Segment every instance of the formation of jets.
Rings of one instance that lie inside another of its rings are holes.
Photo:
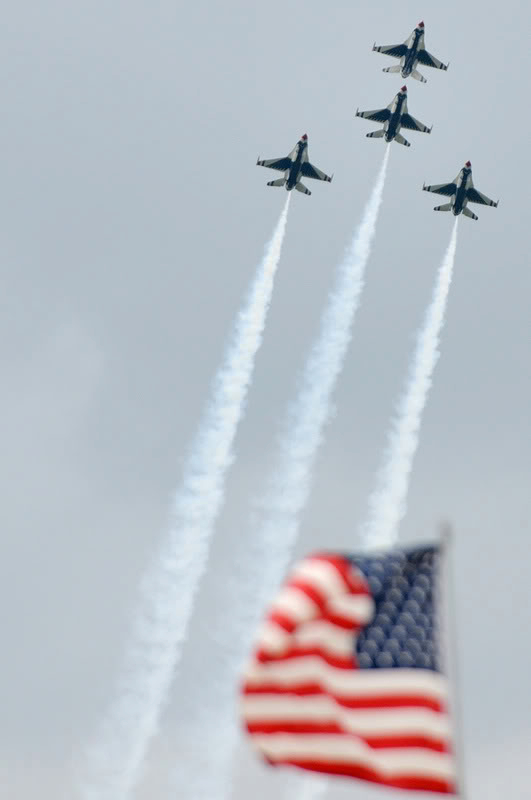
[[[401,133],[401,128],[430,134],[432,129],[409,114],[407,103],[407,87],[403,86],[386,108],[369,111],[356,111],[356,116],[382,124],[382,128],[365,134],[370,138],[384,138],[387,143],[394,141],[407,147],[411,146]],[[425,48],[424,40],[425,28],[423,20],[414,29],[406,41],[401,44],[384,46],[374,44],[372,50],[399,59],[400,64],[382,69],[388,73],[400,73],[403,78],[412,77],[423,83],[428,82],[417,69],[418,64],[446,71],[449,66],[430,54]],[[308,157],[308,137],[305,133],[286,157],[274,159],[258,160],[256,164],[285,173],[281,178],[267,182],[268,186],[285,187],[288,192],[294,189],[308,195],[312,194],[300,179],[304,177],[329,182],[333,178],[311,164]],[[499,205],[473,187],[471,162],[467,161],[455,179],[451,183],[423,186],[423,190],[450,197],[449,203],[434,207],[435,211],[451,211],[456,216],[462,214],[477,221],[477,216],[466,206],[470,202],[495,207]]]

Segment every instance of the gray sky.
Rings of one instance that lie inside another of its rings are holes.
[[[353,117],[356,109],[381,108],[390,102],[403,80],[380,71],[394,62],[370,51],[372,43],[398,43],[424,18],[428,50],[451,66],[447,73],[424,69],[429,84],[408,81],[410,113],[434,128],[431,136],[410,133],[411,149],[393,146],[379,226],[352,345],[335,397],[336,411],[317,465],[312,497],[305,514],[299,552],[321,545],[354,548],[391,413],[454,218],[431,212],[437,197],[421,193],[422,182],[450,181],[470,157],[477,188],[501,202],[498,210],[476,207],[480,220],[461,220],[455,274],[434,388],[426,411],[401,540],[412,541],[432,535],[442,517],[455,524],[459,653],[468,796],[495,800],[509,784],[512,800],[524,800],[526,742],[531,741],[528,573],[530,522],[529,234],[528,3],[424,3],[301,2],[174,2],[22,1],[4,8],[1,27],[2,169],[0,345],[4,389],[0,396],[1,477],[0,580],[3,654],[0,671],[0,774],[11,800],[72,798],[70,763],[94,732],[113,694],[140,576],[165,527],[168,504],[234,317],[286,195],[264,185],[272,176],[254,166],[257,157],[284,156],[307,131],[311,161],[335,177],[332,185],[314,184],[312,197],[294,196],[275,294],[230,478],[193,637],[138,798],[167,797],[168,772],[178,765],[183,701],[198,659],[207,651],[215,668],[215,649],[208,638],[208,606],[216,601],[216,573],[238,555],[234,544],[248,522],[249,498],[259,492],[274,455],[271,443],[311,341],[338,262],[357,222],[383,155],[383,143],[364,138],[371,126]],[[287,772],[265,773],[245,748],[240,755],[240,800],[259,774],[262,795],[290,787]],[[349,787],[349,798],[390,796],[369,786]],[[330,798],[348,797],[341,785]]]

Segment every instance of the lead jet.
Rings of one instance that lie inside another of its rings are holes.
[[[497,207],[499,201],[495,202],[474,188],[472,177],[471,161],[467,161],[453,182],[445,184],[423,186],[423,190],[439,194],[448,196],[452,198],[450,202],[434,208],[437,211],[451,211],[456,216],[462,213],[466,216],[477,221],[478,217],[466,206],[468,202],[476,203],[488,206]]]
[[[333,176],[329,176],[311,164],[308,159],[308,139],[307,134],[304,134],[297,143],[294,149],[285,158],[262,160],[258,159],[256,163],[258,165],[281,171],[285,173],[284,177],[267,183],[268,186],[285,187],[288,192],[294,189],[307,195],[311,195],[311,191],[299,181],[301,177],[310,178],[324,181],[331,182]]]
[[[374,44],[372,50],[392,57],[400,59],[400,64],[395,66],[384,68],[383,72],[396,73],[401,72],[402,77],[405,79],[410,76],[422,82],[427,82],[426,80],[416,68],[417,64],[444,70],[448,70],[448,63],[446,65],[430,54],[425,48],[424,41],[424,23],[422,20],[416,27],[408,38],[404,43],[390,46],[378,46]]]
[[[378,110],[361,112],[357,109],[356,116],[377,122],[385,123],[383,129],[368,133],[366,136],[370,138],[380,138],[384,137],[387,142],[391,142],[393,139],[399,143],[409,147],[410,143],[400,134],[401,127],[420,132],[431,133],[431,129],[424,125],[409,114],[407,108],[407,87],[403,86],[388,107],[383,109]]]

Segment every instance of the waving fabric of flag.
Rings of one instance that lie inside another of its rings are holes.
[[[438,620],[435,605],[439,548],[432,546],[368,556],[317,554],[300,561],[276,598],[259,635],[256,650],[244,677],[242,703],[243,720],[255,747],[271,765],[287,764],[319,772],[362,779],[398,788],[452,794],[456,791],[449,716],[447,710],[448,683],[438,664]]]

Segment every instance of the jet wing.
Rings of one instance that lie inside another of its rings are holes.
[[[397,58],[402,58],[406,53],[408,49],[406,43],[401,44],[386,46],[378,46],[374,43],[372,50]]]
[[[421,132],[430,133],[431,129],[420,122],[408,113],[406,113],[401,115],[400,121],[400,125],[404,128]]]
[[[262,166],[281,171],[285,171],[291,167],[292,161],[287,157],[277,159],[257,160],[257,165]]]
[[[485,195],[474,188],[469,188],[466,193],[467,199],[470,202],[484,205],[489,206],[497,207],[498,203],[492,200]]]
[[[444,70],[447,70],[448,66],[444,64],[439,60],[433,56],[426,50],[423,48],[418,50],[417,55],[418,62],[423,65],[426,66]]]
[[[356,116],[371,120],[377,122],[383,123],[387,121],[391,116],[391,112],[389,108],[383,108],[385,109],[374,110],[362,112],[356,111]]]
[[[447,196],[451,196],[455,194],[457,189],[456,183],[449,183],[445,184],[423,186],[423,190]]]
[[[308,160],[302,164],[301,169],[301,173],[303,177],[316,179],[324,181],[331,182],[332,178],[330,177],[320,170],[312,165]]]

